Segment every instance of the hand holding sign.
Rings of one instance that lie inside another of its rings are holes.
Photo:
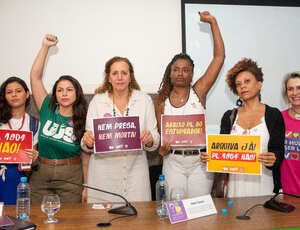
[[[271,167],[275,164],[276,158],[275,154],[272,152],[264,152],[266,153],[261,153],[258,157],[258,159],[264,166]]]
[[[32,164],[33,163],[37,160],[38,156],[39,155],[37,150],[33,149],[24,149],[25,152],[29,159],[30,158],[32,160]]]
[[[171,147],[169,143],[165,143],[167,144],[163,144],[159,149],[159,154],[162,156],[164,156],[170,153],[171,149]]]
[[[200,157],[202,163],[206,164],[209,160],[209,154],[206,152],[201,152]]]
[[[82,137],[83,143],[85,145],[89,148],[93,148],[94,144],[94,136],[92,131],[89,130],[85,132],[83,138]]]
[[[153,146],[153,137],[150,131],[146,130],[145,129],[142,133],[140,138],[142,142],[142,144],[149,148]]]

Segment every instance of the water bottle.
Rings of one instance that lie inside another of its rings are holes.
[[[16,215],[17,219],[24,220],[29,218],[30,216],[30,187],[28,183],[27,182],[27,177],[21,177],[19,185],[17,187],[17,192],[16,211]]]
[[[160,175],[158,180],[156,184],[156,205],[157,214],[161,217],[168,216],[168,212],[166,206],[166,202],[168,199],[168,185],[165,179],[165,177],[164,175]]]

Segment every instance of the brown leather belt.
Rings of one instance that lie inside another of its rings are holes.
[[[71,158],[61,159],[50,159],[39,157],[40,164],[41,163],[47,164],[60,165],[64,165],[77,164],[81,164],[81,160],[79,155],[76,156]]]

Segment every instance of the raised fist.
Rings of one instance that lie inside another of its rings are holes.
[[[44,47],[45,46],[48,47],[48,48],[54,46],[58,43],[58,40],[56,36],[54,35],[49,34],[45,35],[45,36],[42,43]]]
[[[215,17],[211,15],[208,11],[203,11],[205,12],[199,12],[200,17],[200,21],[209,23],[211,24],[215,19]]]

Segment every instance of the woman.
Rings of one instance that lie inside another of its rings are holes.
[[[37,119],[25,112],[25,111],[28,106],[30,101],[30,97],[29,90],[25,82],[21,79],[17,77],[11,77],[3,82],[0,88],[0,130],[7,130],[32,131],[33,135],[33,149],[26,149],[25,151],[28,157],[32,159],[32,165],[35,165],[36,160],[38,156],[37,147],[37,134],[39,123]],[[17,186],[20,182],[20,178],[26,174],[22,171],[18,164],[0,164],[0,201],[4,202],[4,204],[16,204],[16,194]]]
[[[39,170],[34,172],[31,178],[32,198],[32,203],[40,203],[43,195],[50,193],[57,193],[63,203],[73,203],[80,202],[82,197],[81,193],[82,189],[78,186],[62,182],[46,182],[51,179],[58,179],[80,184],[82,183],[82,166],[80,157],[81,153],[80,146],[80,139],[83,136],[87,109],[87,104],[80,84],[77,80],[70,76],[61,76],[54,84],[51,96],[48,96],[47,92],[44,86],[42,77],[45,63],[49,48],[56,45],[58,41],[56,37],[52,35],[46,35],[43,40],[42,46],[33,64],[31,71],[31,85],[33,96],[40,114],[41,126],[39,134],[39,157],[40,165]],[[83,167],[85,167],[85,159],[83,153]]]
[[[88,184],[112,192],[120,194],[131,201],[147,201],[151,200],[149,173],[146,151],[153,151],[158,147],[159,141],[159,135],[157,131],[157,126],[154,109],[151,97],[140,91],[139,86],[135,79],[133,67],[128,58],[119,57],[115,57],[107,61],[105,68],[105,77],[102,86],[95,91],[96,94],[90,103],[87,116],[86,131],[82,140],[82,148],[92,152],[94,143],[94,136],[92,130],[93,126],[92,123],[94,118],[114,117],[135,116],[139,116],[141,134],[140,138],[143,146],[143,150],[136,151],[114,152],[97,154],[92,154],[89,162],[88,173]],[[88,190],[88,202],[111,201],[123,201],[118,198],[91,190]]]
[[[228,111],[223,115],[221,123],[221,134],[244,135],[251,135],[260,136],[261,148],[261,152],[257,158],[263,165],[262,172],[262,176],[238,174],[230,174],[228,184],[228,197],[238,197],[257,196],[270,195],[274,192],[277,193],[281,187],[280,176],[280,165],[283,159],[284,153],[284,133],[285,131],[283,118],[279,110],[269,106],[260,102],[260,92],[262,87],[263,77],[262,71],[252,59],[242,59],[228,72],[226,81],[231,91],[240,97],[239,101],[241,106],[240,108]],[[204,163],[209,159],[208,155],[203,153],[200,158]]]
[[[300,161],[299,157],[300,149],[300,143],[299,139],[300,129],[300,72],[294,72],[287,75],[283,83],[283,96],[285,99],[291,106],[289,109],[282,111],[282,113],[285,123],[286,134],[285,137],[285,157],[282,163],[281,168],[281,180],[283,192],[298,195],[300,195]]]
[[[220,71],[224,61],[225,55],[224,44],[222,38],[216,19],[208,12],[199,13],[201,21],[209,23],[211,27],[214,44],[214,56],[208,68],[202,77],[197,80],[195,84],[191,87],[194,65],[192,60],[187,54],[179,54],[174,57],[167,67],[158,93],[158,97],[155,104],[156,108],[156,115],[159,129],[161,120],[161,114],[172,115],[205,114],[206,96],[214,83]],[[212,182],[212,177],[201,165],[199,157],[199,150],[197,149],[191,151],[171,150],[170,146],[167,144],[160,147],[159,154],[164,156],[163,165],[163,172],[169,185],[170,191],[174,188],[181,187],[186,190],[186,197],[192,197],[210,193]]]

